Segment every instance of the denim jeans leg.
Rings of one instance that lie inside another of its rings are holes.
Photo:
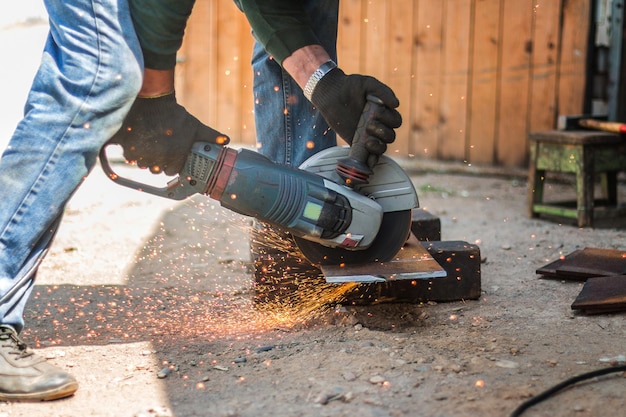
[[[267,53],[257,41],[253,51],[252,64],[254,76],[253,86],[255,109],[255,120],[258,151],[275,162],[299,167],[302,162],[317,152],[336,145],[336,135],[329,127],[319,112],[304,96],[302,90],[295,82]],[[338,12],[338,0],[305,1],[306,12],[311,19],[316,35],[331,57],[336,61],[336,47]]]
[[[51,241],[65,204],[94,166],[99,149],[119,128],[141,85],[143,64],[126,0],[46,0],[46,6],[50,23],[50,30],[41,63],[28,96],[24,114],[0,160],[0,189],[4,191],[0,205],[0,297],[4,300],[0,307],[0,323],[13,325],[19,333],[23,327],[23,310],[32,289],[37,262]],[[25,276],[29,277],[28,281],[15,285]]]

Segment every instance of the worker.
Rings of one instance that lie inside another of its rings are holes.
[[[23,313],[33,288],[38,267],[53,240],[67,202],[94,166],[100,149],[110,138],[124,147],[125,157],[155,172],[178,173],[192,143],[198,141],[226,144],[229,138],[200,122],[177,103],[173,86],[175,62],[193,0],[69,0],[44,0],[49,18],[50,28],[41,63],[28,96],[24,114],[0,160],[0,189],[4,191],[0,210],[0,400],[51,400],[72,395],[79,388],[76,379],[64,370],[51,364],[29,350],[19,335],[24,327]],[[397,98],[387,86],[373,78],[359,75],[346,75],[335,63],[319,40],[303,5],[310,2],[240,0],[239,5],[248,18],[254,33],[269,55],[295,82],[333,130],[346,140],[351,138],[368,94],[375,94],[387,105],[368,131],[372,136],[366,145],[371,153],[382,154],[395,137],[394,129],[401,124]]]
[[[394,128],[401,124],[397,99],[389,88],[373,78],[359,75],[346,76],[336,65],[336,47],[339,0],[305,1],[272,0],[268,1],[234,0],[250,22],[256,40],[252,57],[256,136],[260,152],[276,163],[298,166],[311,155],[337,144],[336,133],[349,144],[366,99],[362,92],[379,94],[388,108],[380,116],[379,132],[374,132],[379,139],[368,142],[372,153],[379,155],[386,151],[386,144],[395,138]],[[130,0],[131,10],[146,62],[144,86],[121,131],[112,140],[124,145],[126,158],[154,172],[177,173],[183,165],[187,152],[198,138],[187,132],[174,138],[164,135],[171,123],[182,119],[177,113],[185,110],[176,104],[174,89],[174,69],[185,26],[193,1],[180,2],[172,9],[168,1]],[[285,248],[291,241],[290,234],[255,220],[251,229],[250,243],[253,260],[270,257],[276,260],[286,256]],[[207,132],[207,141],[228,139],[216,132]],[[137,131],[154,141],[137,143]],[[316,86],[314,82],[321,73],[325,75]],[[172,143],[184,152],[173,152]],[[276,245],[276,239],[282,240],[284,244]],[[166,156],[171,164],[163,164]]]

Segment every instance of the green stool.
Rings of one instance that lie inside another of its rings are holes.
[[[528,181],[528,215],[533,218],[543,214],[577,219],[578,227],[592,227],[594,218],[603,217],[616,217],[625,213],[617,208],[617,172],[626,170],[626,140],[618,134],[600,131],[582,130],[533,132],[529,135],[530,149],[530,159]],[[548,203],[544,202],[544,186],[545,176],[548,171],[552,172],[572,174],[576,175],[576,201],[568,202]],[[594,186],[596,175],[600,176],[603,196],[602,200],[594,198]],[[603,206],[602,212],[593,209]]]

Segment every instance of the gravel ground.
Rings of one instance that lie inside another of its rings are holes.
[[[525,217],[525,179],[487,175],[463,175],[444,170],[417,173],[412,177],[422,206],[441,219],[443,240],[463,240],[481,247],[482,293],[481,299],[442,303],[388,303],[360,306],[338,306],[342,288],[321,283],[301,287],[300,301],[261,307],[255,302],[248,239],[251,219],[225,211],[204,196],[177,203],[113,185],[97,167],[69,204],[61,230],[39,274],[38,284],[27,312],[25,338],[41,354],[75,374],[82,386],[74,397],[50,403],[0,404],[0,416],[28,416],[42,412],[49,416],[256,416],[270,413],[277,416],[406,416],[507,416],[526,399],[571,376],[603,367],[625,355],[623,314],[586,316],[569,308],[583,284],[539,278],[536,268],[583,247],[623,249],[626,245],[626,232],[620,228],[579,229],[571,225]],[[606,416],[624,407],[624,379],[613,376],[569,390],[527,412],[534,416]],[[555,184],[550,190],[565,194],[567,185]]]

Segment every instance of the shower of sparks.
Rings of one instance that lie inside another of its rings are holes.
[[[324,278],[319,270],[309,265],[304,259],[292,240],[273,229],[269,228],[261,235],[263,242],[253,239],[252,244],[262,245],[272,248],[282,255],[276,257],[266,256],[258,277],[256,288],[262,313],[261,322],[261,327],[290,327],[303,324],[327,314],[337,302],[342,300],[346,294],[353,290],[357,284],[351,283],[340,285],[326,283]],[[278,293],[275,297],[273,293]]]
[[[122,343],[140,340],[162,341],[170,336],[210,340],[226,338],[253,339],[266,331],[297,329],[333,315],[337,305],[358,285],[353,283],[339,285],[326,283],[320,271],[306,262],[292,240],[270,228],[262,235],[265,245],[282,256],[264,258],[255,276],[251,276],[250,266],[223,254],[234,250],[235,239],[251,239],[253,245],[256,234],[251,232],[250,219],[220,215],[208,216],[215,208],[210,204],[196,204],[194,213],[187,213],[185,236],[173,244],[165,238],[174,231],[166,221],[137,257],[137,263],[129,273],[129,285],[67,286],[51,286],[34,292],[28,320],[34,324],[28,330],[36,347],[74,343],[105,341],[109,343]],[[52,325],[51,333],[36,325],[38,321],[46,321]],[[220,222],[220,229],[228,232],[215,236],[215,222]]]

